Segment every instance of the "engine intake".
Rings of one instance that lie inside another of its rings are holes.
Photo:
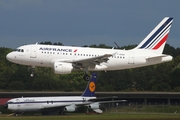
[[[64,111],[71,112],[73,112],[77,109],[75,107],[71,106],[66,106],[64,109]]]
[[[91,104],[87,106],[89,109],[94,109],[92,110],[96,109],[99,109],[99,104],[95,103]]]

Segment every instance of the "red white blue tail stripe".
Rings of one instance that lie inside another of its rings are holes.
[[[147,49],[156,50],[158,49],[165,44],[168,37],[168,35],[170,31],[171,26],[173,21],[173,18],[169,17],[165,17],[150,33],[149,34],[137,47],[139,49]]]

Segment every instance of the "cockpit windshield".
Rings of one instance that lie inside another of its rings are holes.
[[[8,102],[6,103],[8,104],[13,104],[15,102],[10,101]]]
[[[16,49],[13,51],[20,52],[24,52],[24,49]]]

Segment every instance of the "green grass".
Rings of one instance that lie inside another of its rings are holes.
[[[135,105],[131,106],[119,106],[118,108],[114,107],[115,108],[109,108],[111,109],[106,111],[115,112],[127,112],[125,113],[132,112],[136,112],[143,113],[141,112],[150,113],[175,113],[175,112],[179,114],[180,114],[180,106],[176,106],[164,105],[145,105],[147,106],[143,105]]]
[[[117,114],[113,113],[109,114],[79,114],[74,113],[70,114],[64,115],[57,116],[59,115],[54,116],[54,115],[47,116],[35,115],[31,116],[23,115],[23,116],[21,115],[16,117],[12,116],[11,117],[7,117],[7,115],[0,115],[0,120],[61,120],[59,119],[64,120],[170,120],[178,120],[180,119],[180,115],[178,114],[148,114],[130,113],[121,113]]]
[[[20,115],[16,117],[12,116],[11,117],[7,117],[9,112],[3,109],[4,108],[0,109],[0,111],[5,114],[0,115],[0,120],[61,120],[59,119],[64,120],[180,120],[180,106],[159,105],[145,105],[147,106],[141,105],[133,105],[129,106],[122,106],[107,108],[104,107],[104,113],[102,114],[87,114],[82,111],[79,113],[68,113],[65,115],[57,115],[43,116],[39,113],[37,113],[33,115],[28,114],[24,115]]]

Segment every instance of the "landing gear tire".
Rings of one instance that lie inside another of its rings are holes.
[[[31,66],[30,69],[31,72],[30,77],[34,77],[35,66]]]
[[[34,73],[31,73],[30,76],[33,77],[34,75]]]
[[[86,73],[83,77],[83,78],[85,81],[89,81],[90,80],[90,76],[87,74]]]
[[[65,111],[60,111],[59,110],[58,115],[65,115],[66,114]]]

